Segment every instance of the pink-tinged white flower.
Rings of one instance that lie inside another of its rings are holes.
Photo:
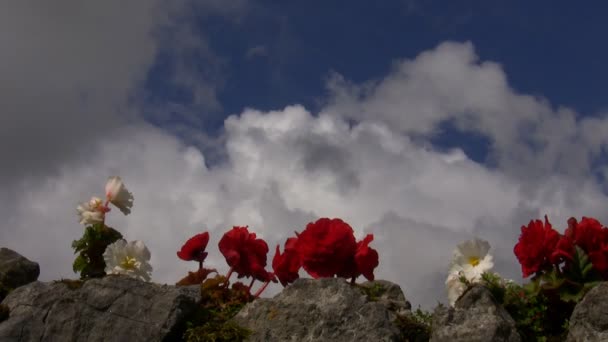
[[[485,272],[490,271],[494,265],[493,262],[493,257],[488,253],[490,246],[487,241],[476,238],[459,244],[453,253],[453,258],[449,273],[452,274],[463,274],[467,280],[471,282],[477,282],[481,279],[481,275]]]
[[[105,214],[108,210],[104,207],[101,199],[96,197],[92,197],[90,201],[82,203],[76,208],[78,212],[80,220],[80,224],[89,225],[99,223],[104,221]]]
[[[125,186],[120,177],[114,176],[109,178],[105,187],[105,191],[107,200],[118,208],[123,214],[127,215],[131,212],[131,208],[133,204],[134,199],[132,193],[127,190]]]
[[[150,257],[150,253],[144,243],[138,240],[128,242],[124,239],[120,239],[107,247],[103,255],[106,266],[105,270],[106,274],[122,274],[146,281],[150,281],[151,277],[152,267],[149,263]]]
[[[464,283],[460,281],[460,275],[457,273],[450,273],[445,283],[446,287],[449,304],[450,306],[454,306],[455,303],[465,291],[467,287]]]

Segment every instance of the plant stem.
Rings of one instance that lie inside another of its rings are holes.
[[[254,298],[258,298],[261,293],[263,292],[270,282],[270,280],[266,281],[262,287],[254,294]]]
[[[234,268],[235,267],[231,267],[226,275],[226,279],[224,283],[224,284],[228,284],[229,280],[230,277],[233,272]]]

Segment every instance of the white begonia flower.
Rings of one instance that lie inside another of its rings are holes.
[[[92,197],[90,201],[82,203],[76,208],[80,217],[80,224],[89,225],[99,223],[104,221],[105,215],[105,211],[103,207],[102,199],[96,197]]]
[[[106,274],[122,274],[146,281],[150,281],[151,277],[152,267],[149,263],[150,257],[150,253],[144,243],[138,240],[128,242],[124,239],[120,239],[107,247],[103,255],[106,266],[105,270]]]
[[[465,278],[471,282],[477,282],[481,280],[481,275],[485,272],[490,271],[494,265],[493,262],[493,258],[488,252],[490,248],[490,245],[487,241],[476,238],[459,244],[453,253],[453,258],[449,273],[452,274],[461,274],[465,276]]]
[[[120,177],[114,176],[109,178],[105,187],[106,198],[107,198],[109,202],[118,207],[123,214],[127,215],[131,212],[131,208],[133,204],[134,199],[132,193],[127,190],[125,186]]]
[[[446,285],[448,299],[450,307],[454,305],[458,298],[463,294],[467,287],[464,283],[460,281],[460,275],[457,273],[450,273],[445,283]]]

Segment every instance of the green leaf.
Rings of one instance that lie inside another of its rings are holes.
[[[82,255],[78,255],[74,261],[73,266],[73,271],[76,273],[78,273],[82,271],[86,267],[88,262],[87,261]]]
[[[527,294],[535,296],[538,295],[541,289],[540,284],[540,279],[535,279],[524,285],[523,284],[523,288]]]
[[[565,291],[559,293],[560,297],[560,299],[566,302],[573,302],[577,303],[581,300],[584,295],[582,288],[578,291],[573,292]]]
[[[560,288],[565,281],[566,280],[562,277],[557,268],[552,268],[550,272],[546,272],[546,273],[542,275],[541,279],[543,283],[541,287],[546,290],[556,289]]]
[[[80,272],[80,277],[83,279],[95,277],[100,277],[105,275],[105,262],[103,258],[103,254],[106,250],[107,246],[122,238],[122,234],[114,229],[103,224],[99,223],[85,228],[83,236],[81,239],[73,241],[72,246],[79,255],[74,262],[73,266],[74,272]]]
[[[585,279],[589,276],[589,273],[593,270],[593,266],[592,263],[588,263],[588,264],[584,266],[581,273],[584,280]]]
[[[575,245],[575,251],[569,272],[571,277],[574,281],[584,282],[584,281],[589,270],[586,273],[585,270],[593,267],[587,255],[581,247]]]

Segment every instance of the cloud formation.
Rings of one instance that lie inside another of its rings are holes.
[[[512,251],[521,225],[547,214],[556,227],[563,227],[570,216],[590,215],[606,222],[606,197],[597,181],[588,175],[594,170],[593,158],[599,155],[607,142],[597,135],[608,128],[605,118],[577,119],[574,112],[566,108],[554,108],[543,99],[519,93],[509,87],[505,73],[497,63],[479,61],[471,43],[445,43],[410,60],[399,61],[385,78],[357,85],[336,74],[329,82],[327,104],[319,113],[311,113],[299,104],[266,113],[251,108],[225,119],[221,148],[225,161],[210,166],[201,150],[136,116],[128,122],[103,118],[100,124],[114,125],[98,131],[88,138],[71,132],[85,125],[57,129],[64,137],[63,145],[45,146],[42,151],[27,150],[31,155],[56,156],[54,173],[43,167],[37,179],[19,175],[31,165],[19,163],[18,154],[7,154],[16,164],[8,206],[0,210],[7,221],[0,232],[0,241],[10,241],[8,246],[41,263],[42,280],[72,277],[70,242],[82,234],[75,212],[76,204],[102,192],[106,177],[119,174],[136,199],[131,215],[125,217],[115,209],[108,215],[108,224],[118,229],[128,240],[142,239],[152,252],[153,281],[172,283],[196,266],[178,260],[175,253],[187,238],[206,229],[211,233],[208,264],[224,272],[228,269],[216,246],[222,234],[234,225],[246,225],[269,242],[270,250],[317,217],[341,217],[355,228],[358,239],[366,233],[376,234],[372,246],[380,252],[380,264],[375,276],[399,283],[412,303],[432,307],[437,299],[445,301],[443,283],[452,252],[456,244],[475,235],[490,241],[498,272],[514,278],[520,273]],[[454,120],[460,130],[484,134],[492,144],[488,164],[475,163],[459,148],[443,153],[427,142],[444,120]],[[98,85],[100,94],[114,94],[110,103],[121,103],[142,74],[127,76],[121,74],[107,84],[115,94]],[[152,58],[147,54],[124,61],[128,71],[144,73]],[[12,128],[29,135],[26,122]],[[83,146],[81,152],[68,156],[72,145]],[[54,103],[51,94],[38,105]],[[74,95],[71,113],[80,108]],[[265,295],[276,293],[280,288],[273,285]],[[76,79],[71,82],[75,89],[84,89]],[[124,86],[113,88],[114,81]]]

